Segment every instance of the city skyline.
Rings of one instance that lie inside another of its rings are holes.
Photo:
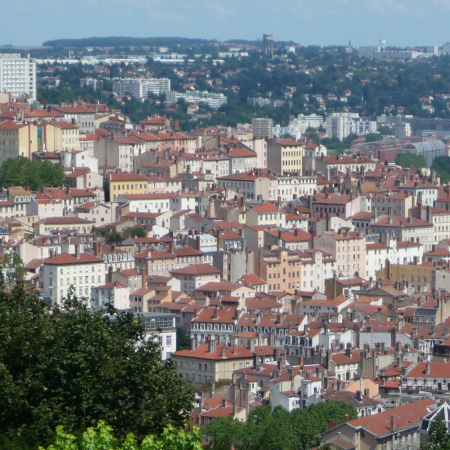
[[[283,0],[277,3],[248,1],[243,4],[234,0],[229,1],[226,5],[216,1],[198,0],[188,3],[172,0],[170,11],[162,0],[147,0],[138,4],[131,0],[115,1],[96,0],[92,2],[85,0],[60,3],[53,0],[38,3],[21,0],[1,5],[8,20],[4,22],[0,45],[40,45],[47,40],[69,38],[83,38],[93,36],[130,36],[134,37],[167,36],[224,40],[231,39],[242,39],[253,40],[262,38],[263,33],[274,34],[274,40],[291,40],[304,45],[346,45],[350,39],[354,46],[377,45],[381,38],[386,39],[388,45],[396,46],[441,45],[448,40],[440,31],[445,26],[450,13],[450,5],[442,0],[434,0],[425,4],[416,0],[406,1],[376,0],[354,3],[343,0],[337,1],[323,0],[313,3],[300,1],[288,2]],[[434,27],[423,27],[424,22],[430,23],[432,19]]]

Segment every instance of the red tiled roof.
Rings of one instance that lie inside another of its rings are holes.
[[[232,347],[220,344],[216,345],[216,349],[212,353],[208,352],[208,343],[200,346],[194,350],[181,350],[176,352],[173,356],[187,357],[199,359],[217,360],[228,359],[226,360],[232,359],[253,358],[253,352],[244,347],[240,347],[236,346]],[[222,348],[225,355],[222,358]]]
[[[44,264],[53,265],[81,264],[84,263],[103,263],[102,259],[88,253],[81,253],[79,258],[73,255],[66,253],[65,252],[43,260]]]

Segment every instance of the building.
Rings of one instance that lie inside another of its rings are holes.
[[[67,296],[70,289],[73,288],[73,293],[80,298],[85,297],[90,297],[91,293],[91,289],[93,285],[104,285],[105,277],[104,263],[102,259],[88,253],[82,252],[79,244],[75,249],[75,255],[66,253],[62,253],[55,255],[51,252],[50,257],[43,260],[43,265],[39,274],[39,283],[44,292],[42,297],[52,305],[63,306],[63,301]]]
[[[362,233],[350,231],[347,227],[347,229],[339,229],[338,232],[328,231],[324,232],[314,240],[314,247],[320,249],[324,250],[332,255],[336,261],[337,273],[346,276],[352,276],[356,273],[364,276],[366,269],[366,237]]]
[[[273,35],[268,35],[264,34],[263,37],[263,54],[268,56],[273,57]]]
[[[273,130],[273,120],[265,118],[254,118],[252,121],[252,125],[253,137],[256,139],[266,138],[267,139],[272,139],[273,135],[272,128]]]
[[[9,158],[15,158],[19,156],[23,156],[32,160],[33,153],[38,152],[38,133],[36,125],[29,123],[28,124],[8,120],[0,123],[0,164],[2,164]]]
[[[351,450],[362,449],[381,450],[407,448],[411,450],[417,450],[421,447],[420,436],[420,429],[423,420],[435,406],[436,402],[429,398],[387,410],[386,411],[345,422],[336,426],[334,420],[330,420],[329,429],[320,436],[320,447],[328,446],[332,450]]]
[[[149,189],[149,182],[148,178],[138,174],[131,172],[112,172],[109,177],[110,189],[110,196],[112,201],[116,201],[119,195],[128,194],[144,194],[148,193]]]
[[[225,379],[231,380],[233,372],[238,369],[249,367],[253,364],[253,352],[244,347],[233,346],[232,347],[217,343],[215,340],[211,340],[206,344],[201,345],[193,350],[181,350],[174,353],[173,358],[177,371],[183,379],[197,383],[208,383],[212,381],[216,382]]]
[[[171,91],[171,83],[169,78],[152,78],[148,79],[138,78],[127,78],[125,79],[116,79],[113,84],[113,90],[116,94],[121,95],[129,94],[133,97],[138,98],[147,98],[149,93],[157,95]]]
[[[327,117],[325,126],[327,134],[331,138],[335,137],[341,140],[352,134],[363,135],[376,132],[377,126],[377,122],[362,118],[361,119],[357,113],[333,113]]]
[[[306,129],[307,128],[309,127],[318,129],[322,127],[323,123],[323,116],[319,115],[316,115],[312,114],[308,116],[302,115],[304,114],[299,114],[297,120],[302,124],[306,125]]]
[[[18,54],[4,54],[0,53],[0,92],[6,92],[11,94],[11,96],[17,98],[27,96],[30,100],[35,101],[36,99],[36,62],[29,57],[23,58]]]
[[[424,251],[428,251],[432,249],[434,238],[434,229],[433,224],[424,221],[414,217],[406,217],[390,215],[382,218],[370,225],[370,232],[374,234],[379,234],[387,232],[393,232],[398,241],[408,241],[420,243],[424,246]]]
[[[292,139],[272,139],[268,141],[267,158],[267,167],[272,170],[280,174],[295,173],[302,174],[303,142],[298,142]]]
[[[174,104],[180,99],[184,99],[186,103],[191,104],[197,104],[201,107],[200,103],[204,103],[208,106],[214,109],[219,109],[222,105],[227,104],[227,97],[222,93],[216,93],[205,91],[189,91],[185,93],[173,92],[166,92],[165,95],[166,98],[165,103],[171,105],[169,104]]]

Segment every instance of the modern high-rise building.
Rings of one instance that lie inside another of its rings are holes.
[[[158,95],[164,92],[170,92],[171,88],[170,79],[164,78],[152,78],[148,79],[134,78],[128,78],[126,79],[116,79],[113,84],[113,91],[120,95],[124,95],[126,93],[130,93],[132,97],[139,98],[146,98],[150,92],[151,93]]]
[[[18,98],[27,95],[33,100],[36,100],[36,62],[28,57],[23,59],[20,54],[4,54],[0,53],[0,92],[5,92],[10,93],[12,97]]]
[[[264,55],[267,55],[273,57],[273,35],[268,35],[264,34],[263,37],[263,51]]]
[[[256,139],[266,138],[267,139],[272,139],[273,135],[273,120],[265,118],[254,118],[252,121],[252,125],[253,137]]]

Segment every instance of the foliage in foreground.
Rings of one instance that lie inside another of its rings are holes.
[[[160,361],[160,346],[151,339],[146,341],[144,325],[136,321],[132,313],[120,312],[110,308],[109,313],[89,311],[76,297],[68,296],[65,310],[52,309],[43,303],[39,296],[29,291],[19,279],[11,293],[6,292],[2,274],[0,284],[0,393],[0,442],[5,439],[26,442],[29,449],[52,442],[56,426],[61,425],[70,433],[80,432],[102,420],[113,427],[120,440],[132,431],[139,442],[149,433],[160,434],[166,426],[183,427],[192,404],[192,394],[185,386],[172,363]]]
[[[84,432],[80,445],[74,435],[65,432],[63,426],[58,426],[54,444],[49,446],[47,450],[201,450],[202,435],[198,427],[194,427],[188,430],[185,429],[177,431],[170,425],[164,429],[163,433],[158,437],[151,435],[145,437],[140,446],[132,433],[127,435],[122,445],[118,445],[118,440],[114,435],[113,428],[101,420],[96,428],[91,427]],[[39,450],[45,450],[41,446]]]
[[[231,417],[225,418],[216,418],[207,425],[205,431],[212,439],[210,447],[216,450],[229,450],[232,443],[237,449],[248,450],[307,450],[318,445],[317,436],[328,429],[328,420],[333,419],[337,422],[343,422],[347,414],[350,420],[357,418],[357,413],[355,407],[343,402],[325,402],[302,409],[296,409],[290,413],[281,407],[277,407],[272,412],[270,406],[262,406],[252,411],[247,422],[234,421]]]

